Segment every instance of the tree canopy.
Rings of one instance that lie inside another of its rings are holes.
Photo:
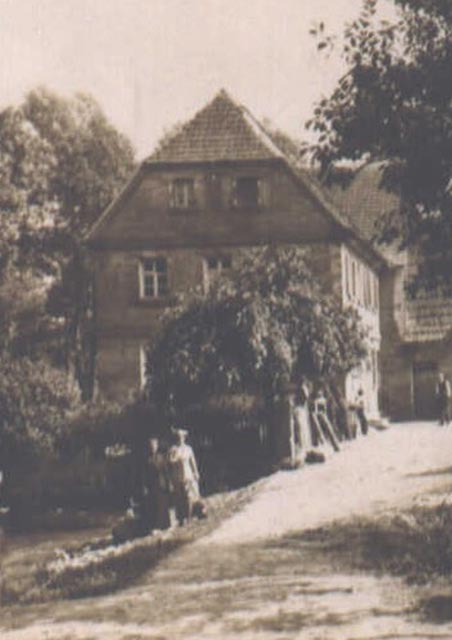
[[[340,301],[324,293],[309,269],[304,250],[297,247],[264,247],[245,250],[237,260],[231,273],[212,284],[206,296],[200,291],[194,291],[176,308],[170,311],[158,340],[149,357],[147,394],[150,400],[160,406],[181,408],[203,401],[210,396],[227,392],[261,394],[268,399],[280,392],[285,383],[298,381],[302,375],[326,378],[347,372],[359,363],[365,353],[365,336],[356,312],[342,309]]]
[[[310,150],[324,177],[331,174],[331,166],[342,161],[383,160],[382,185],[397,192],[401,198],[401,209],[384,222],[382,240],[399,239],[401,246],[419,247],[426,259],[420,278],[428,287],[438,283],[451,289],[452,283],[452,119],[451,115],[452,87],[450,80],[452,69],[452,0],[393,0],[398,14],[394,21],[381,20],[378,16],[378,0],[363,0],[360,16],[346,27],[341,43],[324,33],[323,24],[317,30],[319,50],[328,51],[331,46],[339,46],[348,69],[331,94],[320,101],[308,126],[318,134],[316,142]]]
[[[91,393],[93,381],[92,308],[90,274],[84,259],[82,241],[83,236],[127,180],[134,163],[133,151],[129,141],[111,125],[99,106],[90,96],[78,95],[64,99],[43,87],[30,92],[21,105],[4,109],[0,114],[0,321],[2,331],[1,346],[13,354],[35,357],[52,352],[57,364],[64,365],[74,373],[87,398]]]
[[[74,375],[86,399],[89,395],[93,369],[92,314],[90,295],[91,279],[83,256],[82,237],[123,185],[133,167],[133,151],[129,142],[110,124],[97,103],[90,96],[79,95],[65,99],[41,87],[29,93],[21,105],[0,110],[0,468],[23,465],[39,452],[50,451],[69,422],[68,413],[76,407],[80,399],[74,384]]]

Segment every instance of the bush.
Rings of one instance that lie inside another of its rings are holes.
[[[56,443],[56,448],[61,459],[69,461],[83,454],[85,458],[100,459],[104,458],[105,448],[123,440],[123,435],[126,419],[124,413],[124,409],[116,404],[100,401],[82,405],[68,415],[65,427],[59,434]]]
[[[359,363],[366,353],[365,332],[355,311],[343,308],[342,301],[324,293],[308,265],[306,251],[296,247],[264,247],[249,250],[239,257],[231,274],[214,283],[207,295],[194,291],[179,306],[171,311],[149,358],[147,394],[152,401],[166,410],[169,416],[182,412],[193,403],[203,403],[210,394],[256,394],[269,400],[290,382],[298,384],[301,377],[329,379],[348,372]]]
[[[9,484],[6,499],[12,511],[13,527],[20,528],[34,526],[45,518],[45,512],[63,507],[67,510],[76,509],[111,509],[124,508],[132,492],[134,459],[132,454],[133,434],[140,430],[134,429],[133,412],[134,405],[121,408],[117,405],[103,402],[78,406],[65,416],[64,422],[54,435],[52,451],[44,453]]]
[[[216,491],[238,488],[269,472],[271,468],[271,434],[268,424],[265,408],[256,397],[240,394],[212,397],[204,404],[191,407],[184,413],[183,420],[190,430],[190,438],[195,450],[201,477],[202,493],[207,494]]]
[[[23,476],[9,491],[8,500],[11,509],[9,526],[15,530],[31,529],[78,528],[91,521],[84,512],[93,510],[107,512],[125,509],[131,492],[131,463],[130,456],[123,456],[113,459],[94,460],[78,455],[74,460],[67,462],[45,460],[31,472]]]
[[[44,455],[48,456],[54,454],[56,442],[64,429],[69,412],[76,407],[79,399],[77,390],[67,375],[42,361],[33,361],[27,358],[13,359],[2,353],[0,368],[0,467],[8,473],[16,472],[20,473]]]

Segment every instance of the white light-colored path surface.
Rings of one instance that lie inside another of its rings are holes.
[[[202,542],[228,543],[245,542],[280,535],[294,530],[316,527],[338,518],[375,513],[375,510],[403,503],[411,496],[416,496],[418,488],[426,490],[430,484],[435,486],[445,481],[441,475],[423,476],[422,472],[452,467],[452,426],[448,429],[438,427],[432,423],[424,424],[400,424],[382,432],[370,431],[368,437],[346,444],[339,454],[331,453],[326,464],[310,465],[297,472],[280,472],[270,478],[264,491],[257,495],[251,504],[233,518],[227,521],[212,535]]]
[[[452,429],[442,429],[432,424],[406,424],[348,444],[340,454],[332,456],[325,465],[313,466],[294,472],[281,472],[268,479],[261,490],[243,510],[223,523],[214,533],[168,558],[139,586],[107,597],[55,604],[50,607],[21,610],[0,620],[0,637],[4,640],[171,640],[175,639],[194,640],[407,640],[452,639],[452,624],[437,625],[422,621],[413,610],[414,592],[400,580],[363,574],[348,575],[325,564],[310,562],[302,545],[292,542],[288,534],[357,515],[374,515],[377,511],[410,506],[413,502],[430,501],[433,491],[448,492],[452,484]]]

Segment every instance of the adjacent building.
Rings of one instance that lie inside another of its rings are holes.
[[[420,293],[414,297],[409,294],[407,286],[416,272],[420,258],[413,249],[399,250],[397,246],[381,245],[380,249],[385,255],[388,265],[380,281],[380,322],[382,336],[380,358],[381,394],[381,406],[384,413],[394,419],[433,419],[437,414],[435,389],[439,371],[444,371],[452,380],[452,299],[433,292]],[[396,195],[385,190],[381,185],[383,163],[372,163],[360,169],[346,186],[335,186],[330,193],[344,214],[358,226],[365,237],[372,243],[378,235],[379,222],[388,215],[397,214],[400,207],[400,200]]]
[[[165,309],[174,302],[175,295],[194,287],[202,287],[207,291],[213,278],[231,268],[239,252],[267,243],[294,244],[305,247],[312,267],[325,289],[339,298],[345,304],[357,307],[369,330],[369,358],[343,382],[348,400],[353,400],[359,387],[363,388],[368,413],[378,414],[381,347],[380,312],[381,283],[388,269],[388,260],[360,228],[307,173],[274,135],[268,132],[245,107],[236,103],[226,92],[222,91],[178,132],[143,162],[125,189],[98,221],[88,239],[94,264],[97,332],[97,377],[99,390],[106,398],[123,399],[143,383],[145,346],[154,338]]]

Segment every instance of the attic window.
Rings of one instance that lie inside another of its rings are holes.
[[[173,209],[183,210],[193,208],[195,205],[195,199],[194,180],[190,178],[178,178],[173,180],[170,186],[170,207]]]
[[[240,177],[236,179],[235,190],[235,204],[237,208],[251,209],[258,207],[260,203],[259,194],[259,179],[256,177],[247,176],[245,177]]]

